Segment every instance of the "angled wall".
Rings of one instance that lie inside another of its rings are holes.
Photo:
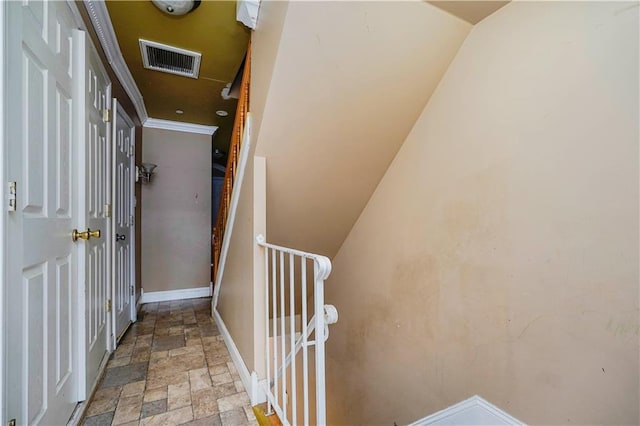
[[[419,1],[379,2],[346,2],[294,1],[289,3],[270,80],[253,86],[252,90],[269,90],[264,102],[255,154],[265,157],[267,162],[267,232],[271,242],[333,257],[349,231],[425,105],[470,29],[471,25],[425,2]],[[259,54],[259,33],[255,32],[255,55]],[[259,25],[266,24],[261,10]]]
[[[255,237],[258,232],[265,233],[270,242],[329,255],[334,255],[470,29],[471,25],[425,2],[292,2],[267,0],[262,3],[257,27],[252,36],[252,72],[251,77],[252,149],[242,185],[236,219],[222,281],[218,310],[249,369],[262,372],[263,337],[260,293],[263,283],[252,263],[263,258],[256,250]],[[254,156],[266,164],[266,179],[256,177]],[[257,203],[266,189],[266,212]],[[259,225],[266,219],[266,230]]]
[[[639,375],[639,188],[639,39],[637,3],[595,2],[513,2],[475,26],[334,259],[334,270],[326,285],[328,302],[337,306],[341,320],[330,329],[327,365],[329,424],[405,424],[477,394],[529,424],[639,424]]]

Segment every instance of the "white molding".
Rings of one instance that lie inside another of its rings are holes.
[[[143,123],[143,127],[190,133],[209,135],[213,135],[217,129],[217,126],[210,126],[190,123],[173,121],[169,120],[151,118],[147,118]]]
[[[7,62],[6,57],[6,31],[7,31],[5,19],[6,14],[7,2],[3,1],[0,4],[0,65],[0,115],[0,176],[1,180],[0,193],[0,198],[2,201],[2,215],[0,219],[0,280],[3,284],[8,282],[5,268],[8,263],[5,257],[8,240],[6,237],[7,218],[8,214],[5,207],[7,196],[6,192],[8,179],[7,170],[8,145],[5,126],[5,111],[7,102],[4,91],[6,83],[5,80],[6,73],[5,71]],[[5,318],[5,284],[0,287],[0,385],[0,420],[5,420],[5,399],[4,395],[5,389],[5,330],[9,329],[5,325],[7,322]]]
[[[213,315],[214,319],[223,338],[229,352],[232,360],[235,365],[244,387],[251,400],[252,406],[266,401],[266,397],[264,397],[264,392],[261,392],[261,388],[258,381],[258,377],[255,371],[250,373],[223,320],[217,310],[213,309]]]
[[[141,122],[145,122],[148,116],[142,95],[137,86],[128,68],[121,52],[109,14],[104,0],[84,0],[86,8],[101,45],[104,51],[108,61],[121,84],[131,100]]]
[[[216,309],[218,301],[221,283],[223,277],[227,254],[229,249],[230,242],[235,220],[236,213],[248,158],[248,154],[250,150],[252,117],[251,113],[247,113],[246,121],[237,172],[237,178],[233,185],[229,210],[226,227],[221,249],[216,278],[212,303],[212,310]]]
[[[409,426],[442,425],[459,425],[463,424],[468,425],[474,424],[483,425],[526,425],[522,422],[477,395],[472,397],[410,424]]]
[[[201,287],[185,289],[149,292],[141,292],[140,304],[159,302],[188,299],[210,297],[211,295],[211,289],[209,285],[204,287]]]

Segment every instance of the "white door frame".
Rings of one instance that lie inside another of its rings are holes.
[[[112,207],[111,224],[111,232],[109,237],[112,243],[111,258],[112,277],[111,281],[112,285],[111,296],[114,303],[117,300],[115,292],[116,269],[117,265],[116,256],[116,252],[117,246],[116,242],[117,226],[116,221],[117,215],[116,211],[118,207],[116,204],[117,200],[116,193],[118,187],[116,180],[118,177],[116,157],[117,143],[116,139],[117,125],[120,114],[126,126],[131,130],[130,140],[132,153],[129,166],[130,173],[129,192],[130,196],[128,200],[130,213],[135,217],[135,186],[136,178],[135,151],[136,144],[135,135],[135,125],[133,121],[126,111],[122,107],[117,98],[113,98],[111,107],[112,113],[112,151],[111,155],[112,161],[112,174],[111,203]],[[129,293],[130,303],[130,307],[129,318],[132,323],[136,321],[137,315],[135,295],[135,281],[136,277],[135,262],[135,218],[130,228],[129,255],[129,260],[131,267],[130,283],[133,287],[134,291]],[[118,331],[116,321],[116,309],[114,308],[111,313],[111,326],[114,331],[114,338],[113,349],[117,348]]]
[[[137,142],[135,137],[136,135],[136,129],[134,125],[132,139],[133,147],[132,145],[133,153],[131,159],[132,175],[130,204],[133,217],[131,229],[131,240],[130,244],[131,258],[131,283],[133,286],[133,291],[131,297],[131,320],[132,324],[137,321],[136,288],[137,271],[136,268],[136,254],[137,250],[136,243],[136,230],[137,226],[136,219],[136,206],[137,202],[135,194],[135,191],[137,179],[136,152],[136,148]]]
[[[6,1],[0,1],[0,101],[0,174],[2,181],[0,187],[0,198],[2,201],[2,216],[0,220],[0,282],[5,283],[7,278],[5,268],[6,261],[5,256],[5,247],[7,243],[5,236],[7,210],[6,206],[7,195],[6,191],[7,185],[6,163],[7,143],[6,131],[4,123],[5,119],[5,97],[4,93],[5,85],[5,65],[7,62],[5,59],[5,15]],[[4,309],[5,301],[4,288],[4,284],[0,286],[0,420],[4,425],[8,421],[5,417],[5,408],[4,385],[5,381],[4,374],[5,358],[4,360],[5,349],[4,345],[5,315]]]
[[[105,104],[101,106],[107,109],[110,105],[111,81],[93,43],[87,32],[83,30],[75,30],[84,33],[84,37],[77,38],[76,46],[81,54],[77,54],[73,61],[80,61],[74,65],[78,75],[74,80],[74,93],[77,97],[74,105],[82,111],[75,114],[76,119],[75,136],[79,138],[78,149],[74,154],[78,162],[84,161],[87,157],[88,143],[86,124],[90,114],[87,108],[87,100],[86,85],[87,71],[91,66],[91,60],[95,63],[94,73],[99,74],[105,83]],[[86,312],[90,309],[86,304],[86,281],[82,281],[85,291],[78,291],[79,318],[78,323],[78,340],[80,344],[78,356],[80,364],[78,370],[83,381],[80,387],[80,400],[88,398],[97,385],[101,370],[105,368],[108,355],[112,350],[111,323],[109,314],[105,313],[104,319],[105,333],[105,352],[96,370],[89,370],[92,347],[87,343],[90,317]],[[85,211],[89,205],[76,205],[78,213],[79,227],[84,230],[93,227],[90,223],[104,219],[104,225],[99,228],[103,233],[101,238],[108,238],[111,234],[110,220],[102,215],[105,206],[101,203],[106,199],[95,200],[96,215],[92,217]],[[111,251],[110,240],[105,241],[105,255],[106,285],[103,293],[98,289],[92,297],[108,299],[111,291]],[[88,244],[79,245],[78,266],[79,275],[82,279],[86,278],[86,260]],[[105,135],[107,147],[104,166],[108,174],[111,174],[108,158],[110,151],[111,128],[110,123],[105,123]],[[79,187],[76,199],[87,196],[92,187],[86,187],[92,183],[78,176]],[[100,322],[105,308],[100,300],[99,306],[95,307],[94,326]],[[110,177],[104,176],[108,182]],[[106,190],[111,189],[109,183]]]

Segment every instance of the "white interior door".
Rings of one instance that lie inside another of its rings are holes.
[[[134,319],[133,315],[135,311],[134,289],[135,275],[135,262],[133,246],[134,234],[133,230],[134,218],[135,152],[135,126],[124,110],[119,105],[116,99],[113,99],[113,135],[112,139],[114,148],[113,199],[113,263],[114,267],[113,276],[113,327],[117,341]]]
[[[75,77],[72,62],[75,39],[72,14],[66,2],[26,1],[5,3],[6,79],[3,83],[6,96],[7,178],[16,184],[16,211],[6,212],[8,249],[6,256],[5,308],[6,355],[4,394],[6,398],[5,422],[15,418],[17,424],[65,425],[79,399],[79,390],[76,328],[78,320],[77,297],[77,246],[72,242],[71,233],[78,220],[73,207],[77,173],[82,166],[73,161],[74,142],[72,81]]]
[[[97,380],[101,364],[107,355],[113,338],[111,331],[109,308],[110,300],[110,278],[111,274],[110,237],[111,233],[107,205],[110,201],[111,156],[109,125],[105,120],[104,111],[110,107],[110,82],[96,52],[85,37],[79,37],[78,48],[85,55],[77,55],[75,86],[78,108],[85,108],[82,112],[83,120],[78,120],[78,133],[81,141],[77,151],[80,163],[86,164],[85,170],[79,170],[79,201],[78,205],[79,230],[95,233],[79,245],[79,276],[84,279],[84,296],[81,301],[85,312],[84,329],[82,335],[84,345],[86,388],[87,392],[91,391]],[[97,238],[97,230],[101,234]]]

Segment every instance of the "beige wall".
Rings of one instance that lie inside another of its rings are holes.
[[[335,258],[334,270],[327,284],[327,302],[337,305],[341,320],[330,329],[327,365],[329,424],[405,424],[477,393],[529,424],[639,424],[639,419],[638,153],[638,4],[597,2],[512,2],[474,28]]]
[[[151,184],[142,185],[142,286],[145,292],[185,289],[210,286],[211,240],[211,136],[154,129],[143,128],[144,143],[141,161],[158,164]]]
[[[261,76],[252,78],[252,91],[259,91],[258,109],[264,104],[257,141],[257,154],[267,158],[267,227],[270,242],[330,256],[334,256],[423,108],[471,27],[471,25],[423,1],[377,2],[350,2],[294,1],[289,3],[281,35],[272,29],[272,38],[279,38],[278,48],[261,52],[259,32],[254,33],[255,55],[277,55],[270,74],[266,68]],[[269,25],[261,9],[260,24]]]
[[[252,308],[254,299],[253,288],[253,279],[254,275],[252,255],[255,243],[253,226],[254,214],[253,206],[254,194],[254,166],[251,159],[247,164],[241,186],[236,186],[234,190],[240,190],[240,196],[235,216],[233,227],[226,230],[226,238],[231,238],[225,265],[221,273],[223,273],[217,309],[236,345],[249,371],[253,371],[254,347],[254,313]]]
[[[252,63],[250,87],[250,107],[253,122],[252,137],[253,141],[257,141],[259,136],[262,122],[265,111],[275,67],[288,8],[290,1],[272,0],[263,0],[260,6],[260,15],[257,26],[252,35],[251,41],[252,45]]]
[[[260,260],[255,243],[255,236],[259,233],[266,234],[265,193],[266,183],[264,158],[254,158],[256,142],[259,133],[286,14],[288,2],[273,0],[266,0],[261,3],[260,18],[257,27],[252,36],[252,59],[250,104],[252,120],[250,153],[241,187],[237,187],[240,192],[234,227],[229,238],[231,238],[220,290],[218,310],[238,349],[249,371],[262,370],[261,362],[254,362],[263,358],[259,349],[264,347],[262,332],[262,327],[258,328],[264,314],[261,295],[262,287],[255,284],[261,282],[259,275],[254,276],[254,262]]]

